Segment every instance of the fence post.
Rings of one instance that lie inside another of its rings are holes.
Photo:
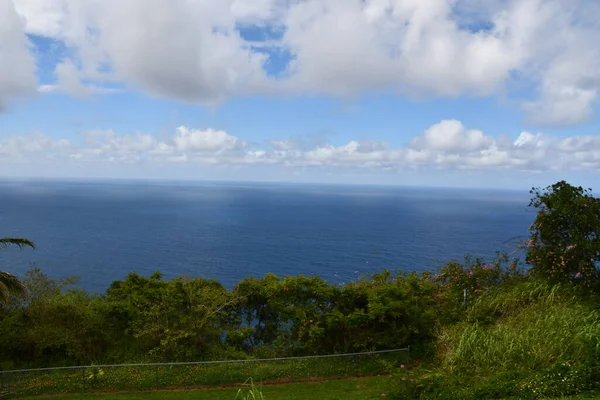
[[[9,372],[7,375],[7,391],[9,395],[12,394],[11,391],[11,375]]]
[[[294,361],[292,358],[291,363],[291,380],[293,381],[295,380],[294,371]]]
[[[82,391],[85,391],[85,367],[82,366],[81,368],[82,386]]]
[[[358,354],[355,354],[354,356],[355,372],[356,376],[359,376],[358,361]]]
[[[160,366],[156,365],[155,376],[155,387],[158,388],[159,384],[159,367]]]

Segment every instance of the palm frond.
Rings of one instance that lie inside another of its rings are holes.
[[[28,247],[35,248],[35,244],[31,241],[27,239],[23,238],[0,238],[0,249],[3,249],[8,247],[12,245],[16,246],[20,248]]]
[[[26,294],[27,290],[24,284],[14,275],[10,273],[4,271],[0,271],[0,302],[7,303],[10,294]]]

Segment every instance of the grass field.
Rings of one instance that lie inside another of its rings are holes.
[[[308,382],[283,385],[263,386],[262,391],[266,399],[271,400],[360,400],[382,399],[382,395],[389,386],[389,377],[373,377],[371,378],[327,381],[323,382]],[[26,399],[48,400],[58,398],[68,400],[82,399],[115,400],[215,400],[233,400],[240,387],[227,388],[174,391],[133,392],[110,394],[85,394],[50,396],[30,397]]]
[[[0,390],[6,390],[21,397],[59,394],[63,395],[81,393],[122,392],[148,391],[175,388],[221,387],[243,384],[250,376],[257,382],[267,382],[271,384],[281,384],[293,382],[307,382],[384,375],[388,374],[392,368],[407,362],[408,352],[397,352],[385,354],[306,359],[280,360],[183,365],[175,364],[150,366],[144,365],[94,367],[43,371],[16,372],[0,376]]]
[[[267,400],[368,400],[381,399],[390,387],[390,377],[372,377],[367,378],[298,383],[282,385],[262,386],[262,392]],[[240,387],[188,390],[154,391],[128,392],[129,393],[56,395],[50,396],[29,397],[25,399],[34,400],[46,400],[57,399],[74,400],[78,399],[119,400],[234,400]],[[556,400],[576,400],[593,399],[600,400],[600,395],[580,395]]]

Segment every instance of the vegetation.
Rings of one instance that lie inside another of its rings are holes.
[[[6,271],[0,271],[0,303],[6,304],[9,300],[10,294],[23,295],[26,293],[26,288],[16,276]],[[13,245],[21,248],[26,247],[34,248],[35,247],[33,243],[27,239],[19,238],[0,238],[0,249],[4,249],[11,245]]]
[[[591,194],[591,189],[585,190],[581,187],[574,187],[565,182],[561,181],[543,190],[533,188],[531,192],[534,196],[529,205],[538,209],[537,218],[530,228],[531,234],[528,244],[527,260],[532,267],[532,272],[552,282],[564,282],[568,281],[582,285],[592,285],[598,283],[598,262],[600,262],[600,199],[594,198]]]
[[[158,272],[147,278],[131,273],[122,281],[115,281],[105,293],[94,295],[70,288],[75,279],[51,280],[37,268],[29,271],[23,280],[30,297],[11,296],[0,312],[0,366],[4,369],[35,366],[255,358],[341,353],[411,347],[412,364],[382,359],[367,365],[361,374],[394,372],[394,379],[381,390],[389,398],[458,399],[539,398],[578,395],[600,389],[600,290],[598,272],[600,257],[600,201],[584,189],[561,182],[543,189],[533,189],[531,205],[539,211],[525,246],[525,265],[501,252],[492,262],[467,257],[463,262],[451,261],[434,273],[391,273],[386,271],[370,276],[360,276],[345,285],[332,284],[318,277],[266,275],[262,278],[245,278],[229,291],[216,281],[182,277],[166,282]],[[215,384],[217,379],[241,383],[250,376],[259,381],[291,378],[290,365],[271,365],[249,370],[201,370],[198,366],[182,368],[179,373],[159,371],[160,380],[173,386]],[[130,369],[117,374],[104,370],[93,371],[84,384],[86,390],[127,387],[155,388],[155,375]],[[350,376],[354,371],[340,360],[296,366],[296,377]],[[75,372],[71,380],[49,376],[36,386],[46,392],[71,392],[81,387],[81,375]],[[214,381],[197,381],[212,376]]]
[[[248,390],[239,389],[236,395],[236,399],[245,400],[264,400],[264,397],[261,388],[257,387],[254,383],[252,379],[250,379],[250,386]]]
[[[11,372],[2,377],[3,386],[8,391],[22,395],[58,394],[88,392],[103,392],[131,390],[151,390],[190,387],[206,387],[228,385],[239,385],[247,381],[249,376],[258,382],[273,384],[330,379],[339,379],[362,376],[372,376],[389,373],[391,369],[407,360],[401,353],[387,353],[380,355],[361,356],[357,359],[353,356],[269,361],[235,362],[207,364],[175,364],[153,365],[99,366],[55,370]]]
[[[405,398],[408,394],[427,398],[496,399],[513,397],[523,399],[573,395],[597,389],[597,383],[600,376],[600,312],[590,299],[583,299],[570,287],[555,285],[542,281],[526,281],[505,287],[499,287],[484,294],[468,309],[463,320],[458,323],[442,327],[436,341],[437,348],[436,363],[410,371],[406,376],[413,380],[403,381],[399,388],[398,398]]]
[[[434,327],[453,310],[453,301],[427,275],[405,274],[394,276],[387,272],[340,286],[331,284],[318,277],[280,277],[270,274],[261,279],[247,278],[229,291],[214,280],[181,278],[165,281],[158,272],[148,278],[131,273],[122,281],[114,282],[105,294],[93,295],[69,287],[75,280],[51,280],[38,269],[31,269],[22,280],[30,293],[28,298],[13,297],[0,315],[0,365],[5,369],[28,367],[136,362],[164,362],[277,357],[354,352],[398,348],[410,345],[416,354],[425,353],[434,336]],[[438,313],[446,307],[449,313]]]
[[[459,266],[445,267],[440,275],[454,291],[462,287],[472,291],[476,298],[459,318],[452,323],[439,326],[435,341],[435,357],[428,363],[408,372],[400,373],[395,398],[462,399],[541,398],[576,395],[597,390],[600,379],[600,318],[598,282],[600,219],[600,201],[591,196],[590,192],[562,181],[543,190],[533,188],[531,206],[539,210],[526,246],[529,271],[521,276],[511,274],[490,280],[478,278],[482,268],[471,268],[467,275]]]
[[[282,385],[264,385],[260,387],[260,391],[266,400],[370,400],[381,399],[384,393],[381,388],[388,386],[388,377],[372,377],[370,378],[346,380],[335,380],[319,382],[307,382]],[[115,400],[234,400],[240,391],[238,387],[206,389],[186,391],[144,392],[101,394],[80,394],[69,396],[61,396],[61,399],[70,400],[80,399]],[[242,395],[248,395],[250,388],[242,388]],[[48,399],[47,397],[30,398],[31,400]],[[249,398],[253,400],[261,397]]]

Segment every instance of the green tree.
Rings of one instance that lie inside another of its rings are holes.
[[[527,243],[527,263],[531,265],[531,272],[554,282],[569,281],[590,284],[596,280],[598,272],[597,267],[600,260],[600,199],[591,196],[591,190],[573,186],[564,181],[560,181],[544,189],[534,188],[530,192],[533,196],[529,205],[539,210],[537,216],[530,228],[530,237]]]
[[[224,333],[229,331],[228,318],[231,313],[230,307],[237,302],[233,300],[225,288],[217,281],[199,278],[191,279],[180,277],[169,281],[163,280],[160,272],[156,272],[149,277],[144,277],[132,272],[122,281],[115,281],[108,290],[106,297],[109,303],[110,326],[113,331],[122,332],[118,340],[121,347],[128,347],[130,351],[129,357],[146,357],[155,361],[193,360],[208,358],[222,349]]]
[[[14,275],[5,271],[0,271],[0,303],[5,304],[8,302],[9,296],[11,294],[22,294],[26,293],[26,289],[22,282]],[[21,238],[0,238],[0,249],[5,249],[12,245],[22,248],[27,247],[35,248],[34,243],[27,239]]]

